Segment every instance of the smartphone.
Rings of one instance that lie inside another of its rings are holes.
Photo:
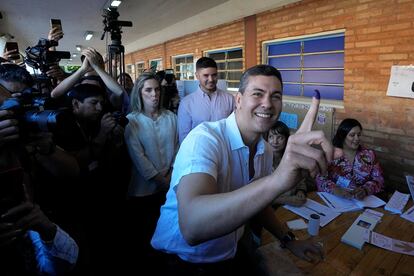
[[[0,214],[4,213],[8,210],[24,202],[26,198],[24,190],[23,182],[24,176],[24,170],[20,167],[12,168],[4,170],[0,172]]]
[[[5,51],[17,50],[16,53],[11,56],[8,57],[9,60],[16,60],[20,58],[19,54],[18,43],[16,42],[6,42],[5,49]]]
[[[56,27],[62,31],[62,29],[61,20],[59,19],[52,19],[50,20],[51,28],[52,28]]]

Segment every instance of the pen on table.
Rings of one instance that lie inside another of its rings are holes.
[[[324,196],[326,195],[321,194],[322,197],[334,208],[336,208],[329,199]]]
[[[304,207],[315,212],[320,215],[325,216],[327,216],[325,214],[316,210],[312,208],[307,206],[302,206]]]

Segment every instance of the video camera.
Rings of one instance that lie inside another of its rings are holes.
[[[35,69],[40,69],[41,72],[44,73],[48,70],[50,65],[57,63],[62,59],[68,59],[71,57],[70,52],[64,51],[50,51],[49,48],[59,45],[57,41],[45,39],[40,39],[37,45],[32,47],[28,47],[25,51],[26,52],[25,63],[31,67]]]
[[[116,7],[109,7],[108,9],[104,9],[103,12],[104,21],[103,19],[104,27],[104,32],[101,38],[102,41],[104,37],[106,32],[110,32],[111,36],[112,44],[117,45],[121,45],[121,27],[132,27],[132,22],[130,21],[123,21],[117,20],[119,16],[119,14]]]
[[[40,94],[32,89],[27,89],[19,98],[8,98],[4,100],[0,107],[0,110],[8,110],[12,111],[19,122],[19,126],[22,138],[26,138],[30,133],[47,132],[57,133],[57,131],[61,131],[65,128],[73,126],[75,123],[72,112],[66,108],[59,108],[60,105],[52,98],[40,96]]]

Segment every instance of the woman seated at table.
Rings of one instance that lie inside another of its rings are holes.
[[[328,192],[346,198],[354,198],[360,200],[369,195],[376,194],[383,190],[384,184],[383,172],[379,163],[373,150],[367,149],[360,145],[360,138],[362,131],[362,126],[357,120],[349,118],[343,120],[340,124],[336,133],[333,139],[333,144],[335,148],[333,161],[329,164],[327,176],[318,175],[316,179],[317,185],[319,191]]]
[[[287,125],[280,121],[277,121],[268,132],[267,140],[273,149],[273,171],[277,168],[281,160],[285,150],[287,143],[287,141],[290,135],[290,131]],[[272,204],[275,205],[283,205],[285,204],[295,206],[300,206],[306,203],[306,196],[307,186],[305,177],[297,184],[296,188],[295,188],[286,192],[275,199]]]

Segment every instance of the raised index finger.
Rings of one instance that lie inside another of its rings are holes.
[[[320,101],[320,94],[319,90],[315,90],[314,96],[313,96],[311,105],[300,127],[297,131],[297,133],[301,133],[311,131],[314,123],[315,122],[319,107]]]

